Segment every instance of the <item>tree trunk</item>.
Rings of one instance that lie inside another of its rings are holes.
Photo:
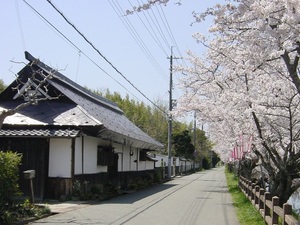
[[[276,178],[270,177],[270,180],[274,181],[270,183],[270,192],[272,196],[276,196],[279,197],[280,201],[280,205],[283,206],[284,203],[286,203],[292,194],[293,193],[292,184],[292,178],[288,175],[287,171],[280,171],[276,174]]]

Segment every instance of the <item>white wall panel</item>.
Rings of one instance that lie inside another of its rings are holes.
[[[72,139],[66,139],[52,138],[51,140],[50,138],[49,151],[49,177],[71,178],[71,145]]]

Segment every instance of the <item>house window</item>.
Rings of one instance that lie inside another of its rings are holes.
[[[146,161],[147,152],[145,150],[141,150],[140,152],[139,159],[141,161]]]
[[[113,166],[114,162],[114,155],[113,148],[109,146],[98,146],[97,155],[97,165],[106,166]]]

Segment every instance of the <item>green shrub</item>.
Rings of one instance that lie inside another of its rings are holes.
[[[100,185],[92,185],[90,189],[90,192],[94,195],[102,195],[103,193],[103,185],[99,184]]]
[[[3,225],[9,225],[13,224],[14,220],[14,215],[10,212],[6,210],[1,210],[0,213],[0,224]]]
[[[82,194],[83,190],[82,184],[79,180],[75,180],[72,187],[72,195],[75,196],[80,196]]]
[[[162,175],[163,171],[162,173],[163,168],[160,168],[157,172],[156,170],[153,176],[153,182],[156,183],[160,183],[162,179]]]
[[[18,182],[19,178],[19,166],[21,162],[22,155],[18,153],[16,153],[9,151],[6,152],[0,151],[0,211],[3,210],[8,207],[12,204],[13,197],[14,197],[20,194]]]

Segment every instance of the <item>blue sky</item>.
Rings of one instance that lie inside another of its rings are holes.
[[[182,6],[177,6],[173,0],[166,6],[158,6],[146,12],[123,17],[120,10],[131,9],[131,5],[138,5],[139,0],[128,1],[124,0],[91,0],[87,1],[71,0],[58,1],[52,0],[53,4],[57,6],[63,13],[125,77],[152,101],[160,100],[168,102],[169,76],[170,62],[168,58],[171,53],[170,46],[173,46],[174,57],[185,57],[186,49],[191,49],[200,54],[204,51],[192,38],[192,34],[198,32],[205,33],[210,25],[209,21],[199,24],[190,25],[193,20],[192,11],[200,12],[219,1],[195,0],[181,0]],[[96,90],[103,90],[108,89],[112,92],[117,92],[124,96],[128,93],[131,98],[151,104],[137,91],[101,57],[90,47],[87,43],[53,8],[46,0],[18,0],[10,1],[0,2],[0,26],[2,31],[0,46],[0,77],[6,84],[10,84],[14,79],[14,73],[18,72],[24,65],[11,62],[11,60],[28,63],[24,57],[24,50],[28,51],[35,57],[54,68],[81,85]],[[34,11],[31,6],[78,47],[80,51],[69,43]],[[175,87],[173,92],[175,99],[179,97],[180,91]],[[174,73],[174,85],[177,81],[181,74]],[[174,66],[183,60],[174,60]],[[91,59],[96,63],[91,62],[86,56]]]

